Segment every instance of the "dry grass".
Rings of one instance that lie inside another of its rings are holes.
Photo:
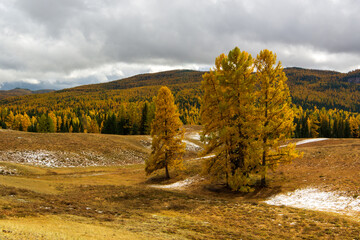
[[[102,224],[96,224],[88,219],[83,217],[78,217],[70,215],[64,215],[60,216],[56,215],[46,215],[48,216],[21,218],[23,219],[10,219],[1,221],[1,223],[3,230],[0,234],[1,239],[12,239],[16,240],[23,239],[31,240],[46,239],[100,239],[98,238],[107,239],[138,239],[143,237],[141,233],[139,234],[117,227],[113,224],[109,226]]]
[[[304,158],[295,160],[293,164],[280,167],[277,172],[269,174],[269,187],[250,194],[241,194],[228,191],[217,185],[211,185],[206,181],[199,182],[182,191],[152,188],[147,186],[158,181],[163,175],[162,171],[148,180],[144,173],[143,159],[136,164],[128,165],[121,161],[114,165],[70,168],[49,168],[25,165],[17,163],[1,162],[0,166],[5,166],[17,169],[18,175],[12,176],[8,175],[0,176],[0,239],[323,239],[360,239],[360,224],[359,217],[331,213],[312,211],[281,206],[279,207],[267,205],[261,201],[273,194],[294,190],[301,187],[319,186],[327,190],[345,190],[351,195],[359,194],[360,178],[359,174],[360,139],[338,139],[302,145],[298,147],[304,154]],[[135,151],[145,158],[149,150],[143,146],[148,137],[138,136],[126,137],[122,136],[81,134],[36,134],[8,131],[0,131],[0,151],[15,150],[20,151],[42,149],[53,151],[64,151],[78,153],[85,150],[95,152],[115,161],[118,149]],[[196,175],[201,167],[201,162],[188,159],[186,162],[187,170],[175,176],[169,183]],[[123,151],[122,158],[133,156],[129,152]],[[195,152],[188,155],[195,156]]]
[[[53,160],[57,163],[52,166],[85,166],[98,165],[102,166],[119,165],[142,163],[150,149],[143,147],[141,140],[145,142],[150,140],[143,136],[129,136],[90,134],[80,134],[58,133],[54,134],[40,133],[29,133],[14,131],[0,129],[0,161],[10,161],[20,163],[26,163],[27,159],[36,156],[41,160],[46,157],[50,162]],[[36,166],[36,161],[33,162]]]
[[[353,195],[360,195],[360,139],[330,139],[325,141],[310,143],[298,146],[297,148],[304,153],[304,158],[295,160],[289,165],[281,166],[275,173],[270,175],[271,179],[270,184],[273,187],[280,187],[284,190],[293,190],[308,186],[316,186],[324,189],[330,191],[338,190],[342,191],[346,191]]]

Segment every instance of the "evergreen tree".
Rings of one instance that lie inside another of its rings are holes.
[[[332,137],[334,138],[338,138],[340,134],[339,135],[338,121],[336,117],[335,117],[333,121],[332,130]]]
[[[42,115],[38,121],[38,125],[37,128],[38,132],[53,132],[55,131],[55,127],[53,122],[52,119],[44,114],[42,114]]]
[[[330,121],[329,117],[324,108],[322,108],[320,112],[319,118],[320,123],[319,134],[320,137],[331,137],[331,134]]]
[[[351,131],[349,119],[346,119],[344,124],[345,125],[344,128],[344,137],[346,138],[350,138],[351,136]]]
[[[139,131],[141,135],[143,135],[147,134],[148,130],[148,104],[146,101],[142,110],[141,121],[140,123],[140,127]]]
[[[185,150],[185,145],[182,141],[184,136],[184,131],[182,128],[182,123],[179,118],[179,114],[176,106],[174,103],[174,98],[169,88],[162,86],[159,91],[156,100],[156,105],[155,118],[151,125],[152,147],[152,151],[150,157],[145,161],[146,165],[145,170],[148,175],[159,169],[165,168],[165,172],[166,178],[170,178],[169,171],[169,167],[174,167],[177,169],[183,169],[183,161],[182,156]]]
[[[114,113],[109,113],[104,123],[104,127],[102,129],[102,133],[107,134],[117,134],[116,117]]]

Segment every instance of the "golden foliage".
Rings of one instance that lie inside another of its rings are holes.
[[[206,144],[205,154],[212,152],[216,155],[205,161],[205,172],[211,175],[215,179],[225,179],[227,185],[234,190],[251,191],[251,182],[254,175],[260,174],[264,186],[267,168],[275,169],[279,163],[288,163],[294,158],[299,156],[292,145],[280,148],[280,142],[284,142],[291,134],[294,128],[293,120],[294,114],[291,105],[290,93],[286,83],[287,79],[280,63],[276,65],[276,56],[268,50],[261,51],[255,60],[246,52],[242,52],[237,47],[230,51],[228,55],[222,54],[215,59],[215,68],[208,73],[203,75],[202,87],[204,94],[202,101],[201,114],[202,124],[204,125],[203,138]],[[256,73],[252,74],[255,67]]]
[[[185,150],[185,145],[182,141],[184,137],[184,130],[180,128],[182,125],[176,105],[174,103],[174,98],[170,90],[166,87],[161,87],[156,98],[156,106],[155,117],[151,125],[152,147],[152,151],[150,156],[146,163],[145,171],[149,174],[159,169],[165,168],[166,179],[170,177],[168,168],[173,167],[177,169],[183,169],[183,161],[182,156]]]

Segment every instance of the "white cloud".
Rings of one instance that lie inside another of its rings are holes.
[[[209,1],[205,0],[193,1],[187,0],[177,1],[157,0],[147,1],[143,0],[125,1],[110,0],[106,1],[67,0],[58,2],[42,0],[10,0],[5,3],[0,3],[0,83],[18,82],[24,79],[37,79],[41,86],[54,84],[54,88],[70,87],[74,85],[107,81],[140,73],[181,68],[202,69],[212,65],[216,56],[237,46],[242,50],[249,51],[254,57],[262,49],[266,48],[275,51],[284,66],[293,66],[348,71],[360,65],[360,32],[356,30],[360,21],[360,2],[353,0],[333,1],[321,0],[317,1],[255,0],[229,0]]]
[[[30,78],[25,78],[27,79],[23,79],[23,83],[24,82],[31,84],[40,84],[40,81],[36,79]]]

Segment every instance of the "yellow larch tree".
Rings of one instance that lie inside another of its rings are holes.
[[[23,131],[28,131],[29,126],[31,125],[31,121],[29,116],[25,113],[24,113],[21,119],[21,124]]]
[[[50,132],[56,132],[57,130],[57,118],[54,112],[50,112],[48,115],[48,116],[52,121],[52,123],[50,127]]]
[[[295,158],[301,155],[295,150],[295,144],[290,144],[286,146],[279,146],[285,143],[286,139],[290,137],[294,129],[293,118],[294,120],[294,113],[291,107],[291,101],[289,89],[286,83],[287,79],[282,67],[281,62],[276,63],[276,55],[268,50],[262,50],[257,56],[255,63],[256,72],[255,76],[258,88],[257,95],[257,114],[260,126],[258,134],[262,142],[261,147],[262,154],[260,163],[261,169],[261,186],[266,186],[266,174],[268,169],[274,170],[281,163],[290,163]]]
[[[205,143],[205,149],[204,154],[214,153],[214,157],[206,158],[204,166],[204,172],[212,177],[213,180],[225,180],[227,186],[234,190],[247,191],[251,191],[251,174],[256,173],[259,153],[257,149],[258,138],[253,134],[256,132],[255,99],[254,91],[255,85],[254,79],[252,74],[254,61],[250,54],[244,51],[242,52],[237,47],[230,51],[228,55],[222,54],[215,59],[215,68],[203,75],[202,88],[204,94],[202,99],[201,112],[201,121],[204,128],[202,134],[202,138]]]
[[[156,103],[155,117],[151,125],[152,147],[152,151],[150,156],[145,163],[146,165],[145,170],[148,175],[159,169],[165,168],[165,174],[166,178],[170,178],[169,167],[172,167],[178,169],[183,169],[183,161],[182,156],[185,150],[185,143],[183,143],[184,133],[181,120],[179,119],[179,115],[177,107],[174,103],[174,98],[169,88],[162,86],[160,89],[156,98]]]
[[[10,128],[10,130],[13,126],[15,118],[14,113],[11,111],[10,111],[5,120],[5,125],[6,123],[7,128]]]

